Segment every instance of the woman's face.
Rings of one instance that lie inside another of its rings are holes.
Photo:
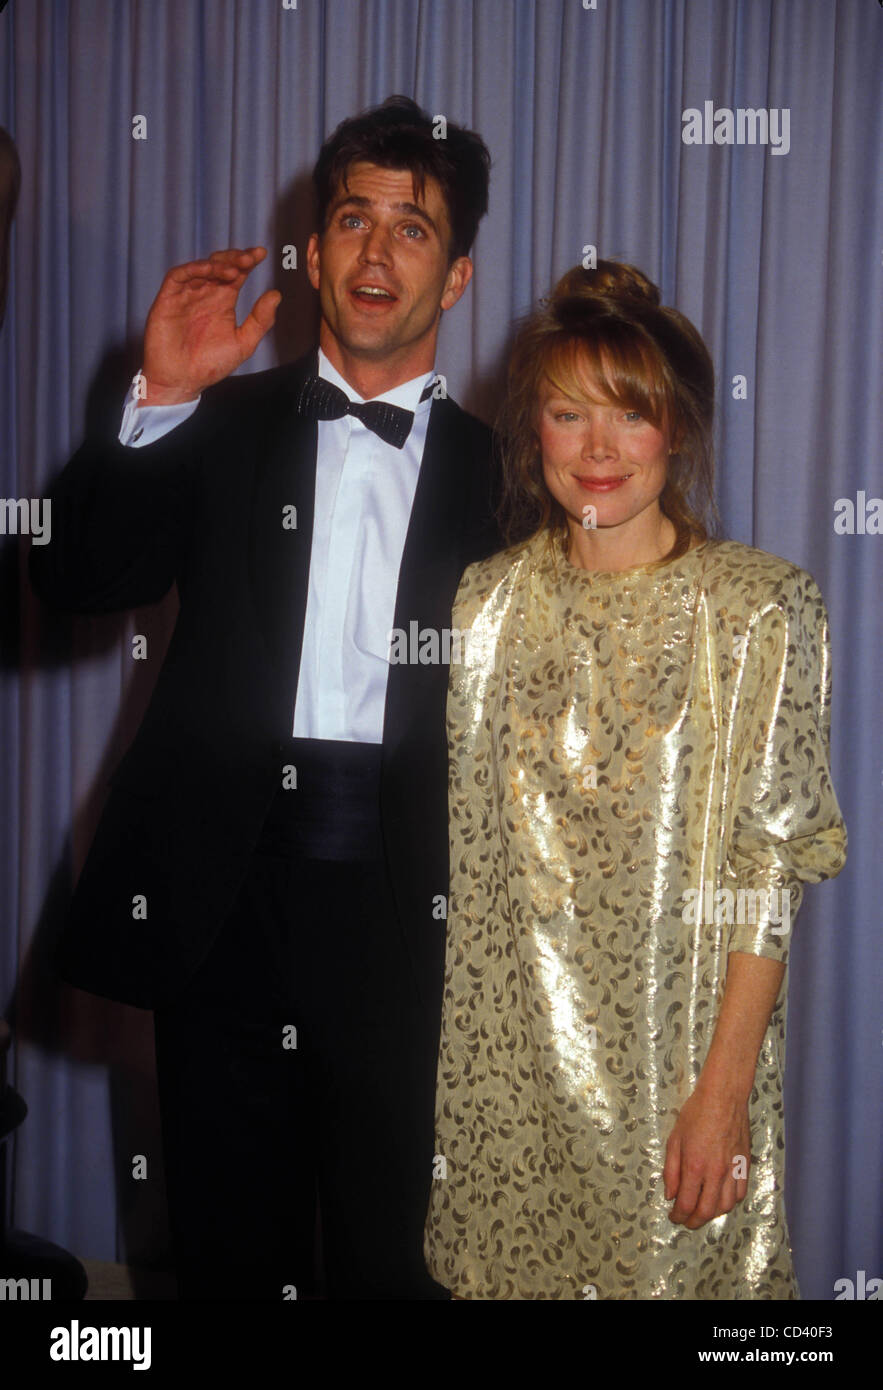
[[[577,529],[623,528],[623,533],[645,527],[660,512],[658,499],[666,483],[670,437],[634,411],[609,402],[600,387],[587,376],[585,390],[575,397],[563,394],[546,378],[540,386],[537,423],[546,487],[565,510],[572,531]]]

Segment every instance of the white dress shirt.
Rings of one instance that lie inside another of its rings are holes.
[[[436,374],[431,371],[375,398],[414,411],[414,424],[402,450],[387,444],[352,415],[333,421],[319,421],[314,520],[304,634],[292,729],[294,736],[373,743],[382,743],[385,700],[399,571],[425,444],[432,399],[418,399]],[[125,408],[118,440],[134,448],[151,443],[188,418],[198,406],[198,399],[180,405],[139,407],[131,392]],[[317,373],[342,389],[352,401],[364,401],[337,372],[320,348]]]

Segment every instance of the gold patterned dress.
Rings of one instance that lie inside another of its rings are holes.
[[[783,1203],[784,1152],[782,1086],[786,1010],[784,985],[763,1041],[750,1102],[752,1156],[747,1199],[696,1231],[670,1223],[662,1178],[667,1140],[680,1108],[695,1086],[713,1034],[731,950],[785,960],[803,884],[837,874],[845,861],[846,835],[828,770],[830,666],[826,610],[813,578],[787,561],[734,542],[707,541],[673,562],[609,575],[581,570],[542,536],[467,569],[458,592],[453,625],[468,635],[466,662],[452,667],[449,700],[451,882],[444,1009],[438,1073],[436,1171],[426,1229],[426,1256],[433,1276],[464,1299],[786,1299],[798,1297]]]

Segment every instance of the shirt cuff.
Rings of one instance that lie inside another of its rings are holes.
[[[189,418],[197,408],[201,395],[191,401],[169,405],[137,406],[136,384],[141,376],[140,371],[133,379],[132,386],[127,396],[118,438],[122,445],[130,447],[143,447],[154,442]]]

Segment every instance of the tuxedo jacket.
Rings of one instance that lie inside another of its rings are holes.
[[[299,383],[316,368],[316,352],[295,364],[225,381],[205,391],[192,417],[155,443],[139,449],[87,438],[53,486],[51,541],[31,550],[30,573],[36,593],[52,607],[90,613],[129,609],[158,600],[177,582],[180,612],[152,698],[136,737],[110,781],[109,796],[70,906],[57,954],[58,970],[70,984],[147,1009],[171,1005],[207,955],[248,869],[266,814],[282,780],[293,719],[307,597],[316,471],[317,424],[295,414]],[[382,747],[380,823],[399,919],[390,925],[410,953],[421,995],[434,1009],[440,1000],[448,881],[446,699],[448,667],[401,663],[389,668]],[[465,566],[499,549],[490,430],[447,398],[434,401],[399,574],[393,627],[408,631],[411,622],[441,632],[450,625],[453,597]]]

